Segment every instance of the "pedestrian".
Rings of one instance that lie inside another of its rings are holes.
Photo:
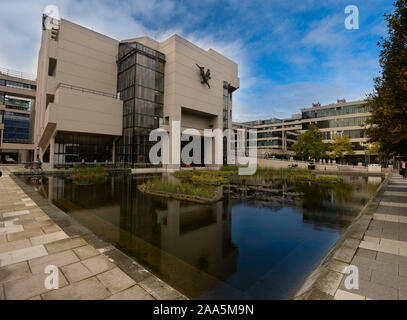
[[[406,176],[406,171],[407,165],[406,160],[402,160],[401,163],[401,174],[404,179]]]
[[[37,155],[37,157],[38,169],[42,169],[42,163],[39,157],[39,155]]]

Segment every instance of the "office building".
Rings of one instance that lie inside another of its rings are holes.
[[[152,129],[161,128],[166,129],[170,137],[170,149],[181,150],[181,140],[173,146],[172,141],[174,121],[179,121],[182,129],[196,129],[202,134],[204,129],[232,127],[232,94],[239,86],[238,65],[212,49],[204,50],[176,34],[163,42],[159,42],[147,37],[118,41],[63,19],[59,20],[52,19],[52,28],[43,28],[38,65],[37,96],[34,140],[39,157],[52,165],[73,164],[84,160],[88,162],[117,162],[138,166],[149,165],[149,149],[155,142],[149,141],[149,135]],[[174,168],[180,167],[175,163]]]
[[[35,76],[15,71],[0,68],[0,163],[21,163],[32,161],[34,150],[33,137],[33,126],[35,106],[36,86]]]
[[[301,110],[301,114],[296,114],[288,119],[278,119],[274,118],[266,120],[259,120],[241,123],[233,123],[233,129],[257,129],[257,144],[259,157],[267,157],[274,156],[278,158],[288,158],[294,156],[293,145],[297,140],[298,136],[306,131],[310,124],[315,124],[321,132],[325,143],[332,143],[335,135],[348,136],[353,146],[354,154],[348,158],[354,162],[365,162],[365,157],[367,153],[368,139],[365,134],[364,125],[370,115],[370,111],[364,100],[347,102],[343,99],[334,104],[322,106],[318,103],[313,104],[311,108],[305,108]]]

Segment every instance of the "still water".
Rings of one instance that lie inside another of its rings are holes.
[[[108,177],[105,183],[88,186],[75,185],[64,177],[51,177],[35,180],[24,178],[26,183],[34,186],[40,193],[102,238],[122,250],[159,277],[190,298],[221,299],[289,299],[335,243],[363,206],[369,199],[381,182],[381,177],[344,177],[344,183],[324,185],[305,182],[269,181],[259,178],[239,182],[245,185],[267,185],[271,191],[265,192],[245,192],[238,194],[225,190],[224,199],[214,204],[204,205],[146,195],[137,190],[137,186],[150,177],[143,176],[135,177],[122,174]]]

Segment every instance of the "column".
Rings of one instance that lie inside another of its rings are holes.
[[[51,138],[50,143],[50,159],[49,164],[50,162],[50,168],[53,169],[54,163],[54,157],[55,141],[55,136],[54,134]]]

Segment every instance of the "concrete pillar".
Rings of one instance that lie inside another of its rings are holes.
[[[37,155],[39,155],[39,149],[36,147],[34,150],[34,156],[33,161],[36,161],[37,159]]]
[[[112,150],[112,163],[115,163],[115,149],[116,139],[113,139]]]
[[[50,143],[50,161],[49,161],[51,169],[53,168],[54,164],[54,157],[55,141],[55,136],[54,134],[51,138]]]

